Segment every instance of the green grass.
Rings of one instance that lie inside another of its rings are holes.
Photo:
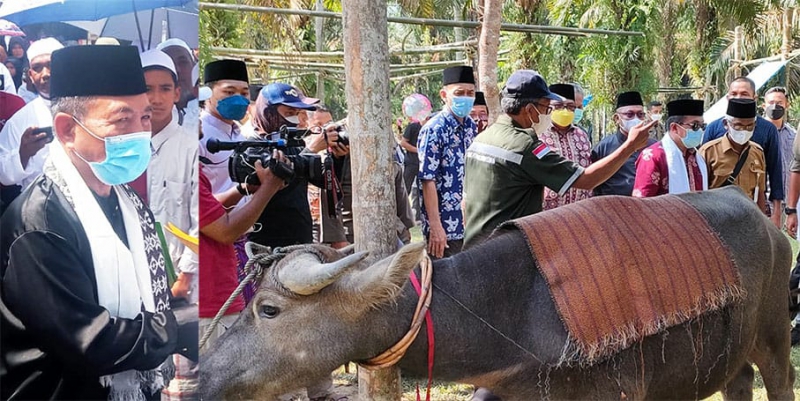
[[[439,401],[470,401],[472,392],[472,386],[443,382],[434,382],[431,394],[431,399]],[[346,396],[351,400],[357,400],[357,380],[355,364],[350,364],[350,373],[346,373],[342,367],[334,373],[335,392],[339,397]],[[416,386],[419,385],[423,399],[426,381],[416,381],[404,379],[402,401],[416,401]],[[767,400],[762,378],[757,371],[754,386],[754,400]],[[792,348],[791,357],[792,365],[800,369],[800,348]],[[423,240],[419,226],[411,229],[412,241],[415,242]],[[790,239],[794,257],[800,250],[800,245],[797,241]],[[794,382],[795,397],[800,399],[800,379]],[[721,394],[717,393],[706,400],[719,401],[723,399]],[[299,398],[299,400],[306,400],[306,398]]]

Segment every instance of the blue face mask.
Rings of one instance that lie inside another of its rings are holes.
[[[457,117],[464,118],[469,114],[473,107],[474,101],[474,97],[462,96],[457,96],[452,98],[450,109]]]
[[[132,182],[146,170],[151,156],[151,132],[145,131],[105,138],[101,138],[94,134],[73,116],[74,121],[93,137],[104,142],[106,157],[104,161],[98,162],[89,162],[78,153],[73,150],[78,157],[89,165],[97,178],[107,185],[117,185]]]
[[[687,149],[695,148],[701,145],[704,133],[704,130],[688,130],[684,128],[686,132],[686,137],[682,138],[682,142]]]
[[[582,119],[583,115],[583,109],[577,109],[576,107],[574,114],[573,124],[576,124]]]
[[[250,103],[249,99],[241,95],[233,95],[218,101],[216,108],[221,117],[227,120],[241,120],[245,115]]]

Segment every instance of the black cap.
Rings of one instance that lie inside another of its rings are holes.
[[[73,46],[54,51],[51,56],[51,73],[50,94],[51,98],[82,96],[129,96],[147,93],[142,65],[137,48],[133,46]]]
[[[517,98],[525,98],[532,99],[547,98],[559,101],[564,99],[562,97],[549,91],[547,84],[542,76],[535,71],[531,70],[517,70],[509,77],[502,92],[502,97]]]
[[[668,103],[667,105],[668,117],[677,116],[702,116],[704,112],[704,101],[692,99],[679,99]]]
[[[752,99],[741,99],[730,99],[728,102],[727,111],[726,115],[737,118],[756,118],[756,102]]]
[[[478,105],[487,106],[485,98],[484,93],[480,91],[476,91],[475,94],[475,98],[474,105]]]
[[[570,84],[554,84],[549,86],[549,90],[554,93],[566,99],[575,101],[575,87]]]
[[[254,102],[256,101],[258,97],[260,92],[264,85],[256,84],[250,84],[249,87],[250,100]]]
[[[207,83],[222,80],[236,80],[245,82],[249,82],[247,69],[245,63],[239,60],[217,60],[206,65],[204,71],[204,82]]]
[[[473,68],[469,66],[457,66],[446,68],[443,72],[443,85],[447,85],[456,83],[475,84]]]
[[[644,105],[642,98],[640,93],[635,91],[620,93],[617,98],[616,108],[618,109],[622,107],[635,105],[642,106]]]

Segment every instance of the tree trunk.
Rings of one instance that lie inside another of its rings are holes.
[[[324,18],[320,17],[315,17],[315,33],[316,51],[321,53],[324,49]],[[316,96],[321,102],[325,103],[325,98],[324,81],[322,75],[322,69],[316,75]],[[316,0],[316,11],[324,11],[323,0]]]
[[[456,1],[453,5],[454,21],[464,21],[461,13],[462,9],[460,4]],[[465,40],[464,33],[464,28],[456,27],[454,30],[455,42],[461,42]],[[457,60],[464,60],[464,53],[460,51],[456,53],[455,58]]]
[[[497,74],[497,64],[500,36],[500,26],[502,22],[502,12],[503,0],[485,0],[484,5],[484,11],[479,44],[479,52],[480,56],[479,63],[480,88],[484,93],[489,113],[489,124],[493,123],[499,115],[500,111],[499,92]]]
[[[391,111],[389,81],[389,63],[387,6],[384,0],[343,0],[343,37],[345,56],[345,86],[348,111],[348,130],[351,134],[351,162],[353,189],[353,208],[355,243],[358,251],[369,250],[371,262],[389,255],[397,250],[397,236],[395,229],[396,210],[393,171],[393,151],[394,144],[391,128]],[[359,369],[359,397],[364,400],[389,401],[400,400],[401,392],[399,371],[396,367],[377,372],[371,372]]]
[[[665,4],[661,20],[660,32],[659,32],[661,40],[660,44],[656,45],[657,61],[657,67],[656,69],[659,86],[663,87],[667,87],[671,86],[672,78],[672,61],[676,45],[675,34],[676,36],[678,6],[674,0],[668,0]]]

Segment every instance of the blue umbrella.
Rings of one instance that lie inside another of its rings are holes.
[[[23,0],[4,1],[0,9],[0,17],[21,26],[39,23],[73,21],[92,21],[112,16],[157,8],[181,6],[192,0]]]

